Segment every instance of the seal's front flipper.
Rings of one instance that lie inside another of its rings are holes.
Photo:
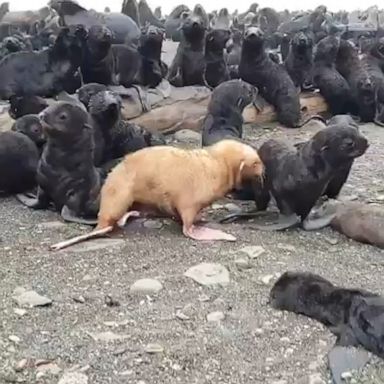
[[[240,211],[240,212],[230,214],[219,220],[219,223],[232,223],[239,220],[246,220],[261,216],[264,216],[268,214],[266,211],[260,211],[244,212]]]
[[[328,356],[329,366],[331,373],[333,384],[344,384],[345,382],[342,377],[343,373],[361,369],[370,361],[371,355],[365,350],[352,347],[342,346],[337,345],[329,352]]]
[[[17,194],[16,196],[17,200],[27,207],[38,210],[39,209],[44,209],[48,207],[49,205],[49,201],[48,197],[45,192],[42,191],[42,189],[38,188],[37,194],[29,193]]]
[[[91,225],[93,226],[97,224],[97,218],[93,219],[86,219],[78,216],[66,206],[63,206],[61,213],[61,217],[62,217],[64,221],[74,223],[86,225]]]
[[[295,214],[289,215],[282,215],[280,214],[278,219],[276,223],[268,225],[264,225],[254,224],[249,228],[265,231],[280,231],[299,226],[301,222],[301,221],[300,217]]]

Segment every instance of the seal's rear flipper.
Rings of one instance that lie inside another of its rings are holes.
[[[44,209],[48,207],[49,203],[46,197],[45,193],[43,193],[39,188],[37,195],[30,193],[17,194],[16,197],[19,202],[28,207],[34,209]]]
[[[62,207],[61,216],[62,217],[64,221],[74,223],[86,225],[91,225],[93,226],[97,224],[97,218],[93,219],[86,219],[78,216],[66,206]]]
[[[264,231],[280,231],[299,226],[301,222],[301,221],[300,217],[295,214],[293,214],[288,216],[284,215],[279,215],[278,221],[274,224],[266,225],[253,224],[250,228]]]
[[[268,214],[268,212],[264,211],[243,212],[241,211],[239,212],[230,214],[219,220],[219,223],[232,223],[238,220],[244,220],[251,219],[255,217],[264,216]]]
[[[365,350],[352,347],[341,346],[337,345],[330,351],[328,355],[329,367],[331,372],[332,380],[333,384],[345,384],[345,382],[342,378],[343,373],[361,369],[370,361],[371,355]]]

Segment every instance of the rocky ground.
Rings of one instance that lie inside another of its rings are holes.
[[[328,330],[316,322],[300,316],[271,309],[267,303],[269,290],[278,276],[288,270],[310,271],[321,275],[339,285],[360,287],[384,294],[383,272],[384,268],[383,251],[351,241],[329,229],[308,234],[299,229],[281,233],[264,233],[252,230],[252,222],[226,225],[225,230],[239,238],[235,243],[197,243],[183,237],[177,224],[167,220],[136,221],[111,239],[88,243],[59,252],[49,252],[49,244],[90,230],[86,227],[63,224],[54,212],[35,212],[22,207],[12,198],[5,198],[0,203],[0,237],[0,383],[121,384],[191,383],[234,384],[264,383],[273,384],[328,384],[327,354],[335,340]],[[361,200],[383,202],[384,198],[382,165],[384,160],[384,130],[372,125],[366,125],[361,128],[372,144],[365,156],[357,161],[342,196]],[[246,136],[250,141],[260,143],[270,137],[288,138],[293,141],[312,135],[319,126],[314,124],[303,129],[291,130],[274,127],[247,127]],[[373,358],[369,367],[361,373],[353,373],[349,382],[377,384],[384,382],[384,364]],[[240,206],[239,202],[220,201],[205,213],[207,218],[218,218]],[[192,132],[182,132],[169,139],[175,144],[185,146],[199,145],[199,135]],[[202,264],[208,270],[195,281],[189,268]]]
[[[327,354],[336,340],[326,328],[306,318],[274,310],[267,303],[270,288],[279,275],[288,270],[310,271],[321,275],[339,285],[363,288],[384,294],[384,252],[378,249],[351,241],[329,229],[311,233],[295,230],[279,233],[258,232],[252,229],[252,222],[225,225],[225,230],[238,237],[235,243],[197,243],[182,236],[178,225],[168,220],[135,221],[122,232],[111,238],[83,244],[60,252],[49,252],[49,244],[90,230],[86,227],[62,223],[54,212],[34,212],[19,205],[14,198],[3,198],[0,205],[0,371],[0,383],[83,384],[254,384],[325,384],[329,382]],[[382,165],[384,160],[384,129],[371,125],[360,127],[372,143],[365,156],[357,161],[349,180],[343,191],[343,197],[384,204],[384,194]],[[296,141],[311,136],[319,127],[315,123],[302,129],[290,130],[277,127],[247,127],[245,134],[250,141],[259,144],[271,137]],[[362,372],[346,372],[346,383],[377,384],[384,382],[384,363],[373,357],[370,363]],[[242,203],[225,200],[219,202],[206,211],[207,219],[216,219],[239,207]],[[179,132],[169,139],[172,144],[191,147],[199,145],[200,135],[193,132]]]

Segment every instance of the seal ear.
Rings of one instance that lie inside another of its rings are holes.
[[[328,146],[326,139],[327,139],[327,134],[323,131],[319,131],[315,136],[313,139],[313,145],[314,149],[318,152],[323,152],[329,148],[329,144]]]

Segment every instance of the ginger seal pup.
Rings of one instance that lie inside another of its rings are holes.
[[[262,177],[264,167],[255,149],[250,146],[234,140],[223,140],[213,145],[203,149],[187,150],[165,146],[161,146],[143,149],[128,155],[109,174],[101,191],[101,199],[98,217],[98,224],[95,230],[90,233],[53,245],[52,249],[58,250],[85,240],[111,232],[115,227],[124,225],[129,216],[138,216],[139,212],[133,210],[154,209],[182,221],[183,235],[196,240],[222,240],[235,241],[234,237],[221,231],[199,226],[194,224],[201,210],[220,198],[224,197],[228,192],[241,185],[242,181]]]

